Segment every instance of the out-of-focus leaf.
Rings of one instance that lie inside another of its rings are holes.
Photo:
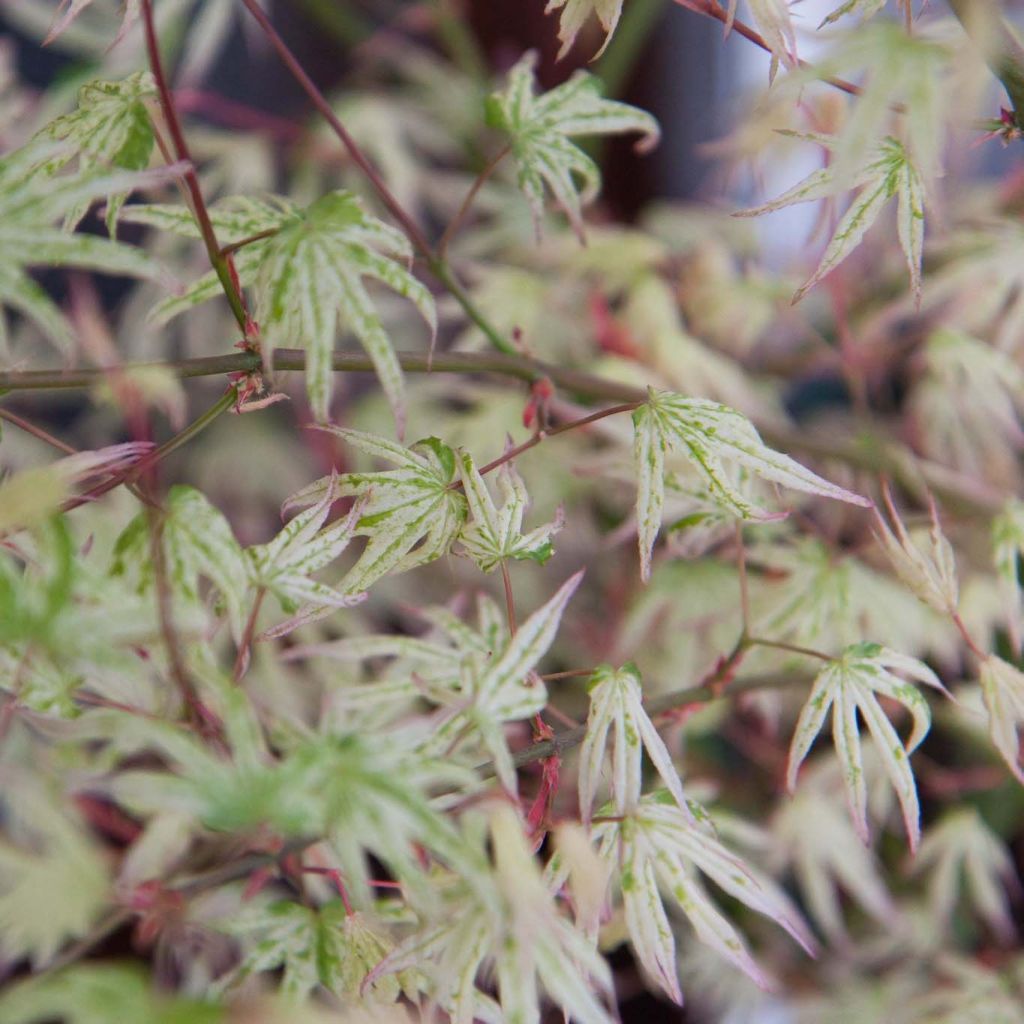
[[[549,190],[567,215],[578,236],[583,237],[582,205],[594,199],[600,187],[600,175],[597,164],[569,139],[582,135],[601,135],[639,132],[645,136],[643,147],[654,146],[659,136],[659,127],[651,115],[635,107],[601,98],[599,81],[587,72],[577,71],[569,81],[539,96],[535,94],[535,53],[528,53],[510,70],[506,89],[491,96],[488,107],[488,121],[509,135],[512,154],[517,166],[518,184],[530,204],[538,234],[542,220],[545,190]]]

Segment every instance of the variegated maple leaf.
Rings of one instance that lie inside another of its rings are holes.
[[[929,901],[934,917],[947,928],[952,926],[955,909],[963,889],[972,908],[1002,943],[1010,944],[1017,933],[1009,905],[1011,894],[1020,897],[1021,888],[1013,860],[1005,843],[989,826],[975,807],[952,809],[935,825],[926,831],[913,866],[914,874],[929,873]]]
[[[635,107],[601,97],[599,81],[587,72],[578,71],[565,83],[539,96],[535,92],[535,73],[536,53],[527,54],[510,70],[506,90],[491,95],[488,105],[488,122],[508,134],[512,155],[516,163],[518,185],[530,204],[538,236],[543,214],[545,189],[549,190],[568,217],[578,236],[583,239],[582,205],[595,199],[600,187],[600,172],[595,162],[570,140],[575,136],[617,134],[637,131],[644,136],[641,145],[647,149],[655,144],[660,134],[657,123],[651,115]]]
[[[330,432],[362,452],[392,464],[396,468],[380,472],[342,474],[320,479],[286,500],[285,509],[319,503],[333,487],[337,496],[355,496],[361,499],[360,516],[353,529],[353,535],[370,538],[360,558],[343,580],[342,591],[346,594],[362,593],[386,574],[403,572],[437,559],[449,550],[467,518],[466,496],[452,486],[457,481],[455,452],[437,438],[426,438],[408,448],[375,435],[338,427],[325,427]]]
[[[398,260],[411,261],[412,249],[406,235],[366,212],[360,200],[350,192],[334,191],[303,208],[280,196],[266,199],[235,198],[214,207],[211,219],[222,245],[248,241],[233,257],[242,285],[255,285],[257,292],[256,312],[266,366],[272,367],[272,348],[294,346],[307,351],[306,388],[315,417],[326,422],[333,388],[332,358],[337,331],[348,329],[354,333],[372,361],[395,416],[400,436],[404,428],[404,379],[398,361],[362,278],[373,278],[411,301],[427,323],[433,339],[437,322],[433,296]],[[127,210],[125,219],[163,228],[188,237],[199,237],[194,219],[185,207],[151,206]],[[182,295],[171,297],[153,312],[160,322],[220,294],[219,278],[211,272],[192,284]]]
[[[526,720],[544,709],[548,700],[547,688],[534,670],[554,640],[565,608],[582,579],[582,571],[569,578],[548,601],[521,623],[514,635],[502,625],[492,602],[481,602],[480,631],[474,630],[442,608],[425,614],[451,642],[401,636],[354,637],[294,650],[289,658],[319,656],[350,662],[390,656],[399,660],[383,681],[346,691],[338,698],[352,707],[390,705],[403,715],[411,700],[424,699],[438,708],[434,717],[409,727],[417,750],[439,757],[467,749],[491,755],[498,780],[511,792],[516,791],[516,774],[504,732],[505,723]]]
[[[444,915],[416,931],[383,960],[370,975],[371,981],[385,974],[416,969],[426,975],[431,1001],[448,1013],[453,1024],[470,1024],[477,1020],[515,1024],[540,1024],[543,994],[560,1006],[567,1018],[585,1024],[612,1024],[613,1016],[605,1004],[612,992],[610,968],[597,949],[559,910],[558,904],[544,883],[525,835],[524,822],[513,806],[503,802],[490,811],[486,834],[478,829],[479,839],[489,839],[495,865],[484,887],[467,888],[459,879]],[[500,1005],[478,989],[478,976],[485,973],[496,979]]]
[[[39,137],[70,143],[73,148],[66,151],[67,161],[77,154],[80,170],[87,171],[95,168],[110,167],[131,171],[143,170],[148,166],[154,143],[154,132],[145,101],[156,98],[156,85],[150,72],[139,72],[119,81],[91,81],[79,89],[77,109],[47,124],[39,133]],[[114,237],[119,212],[127,196],[127,191],[110,196],[107,203],[106,222],[109,234]],[[72,231],[88,210],[89,200],[85,200],[65,216],[64,228]]]
[[[799,203],[819,200],[846,192],[853,187],[859,190],[838,224],[815,271],[793,296],[794,303],[851,254],[891,199],[897,199],[897,235],[909,271],[912,290],[919,303],[921,292],[921,268],[924,234],[924,187],[921,174],[907,149],[895,137],[889,136],[882,140],[852,172],[849,178],[842,176],[834,163],[816,171],[777,198],[755,208],[737,212],[736,216],[756,216]],[[836,149],[839,139],[816,135],[813,140],[832,150]]]
[[[994,655],[990,655],[981,663],[980,680],[983,699],[989,718],[988,727],[993,744],[1016,779],[1024,785],[1024,770],[1022,766],[1018,731],[1024,723],[1024,672],[1008,662]]]
[[[706,400],[651,390],[648,401],[633,412],[635,457],[638,479],[636,510],[642,579],[649,579],[653,546],[662,521],[665,487],[665,455],[673,450],[688,458],[705,481],[711,496],[733,515],[741,519],[764,520],[780,517],[757,506],[741,493],[726,466],[727,462],[782,486],[863,506],[870,506],[870,501],[824,480],[789,457],[766,446],[751,422],[735,409]]]
[[[197,490],[186,485],[175,485],[167,494],[161,532],[167,565],[168,581],[173,591],[187,602],[199,602],[199,579],[203,576],[214,585],[223,603],[233,637],[239,642],[244,626],[246,597],[249,590],[248,567],[243,551],[224,515]],[[145,514],[140,514],[125,528],[115,544],[112,575],[131,575],[140,590],[149,588],[153,581],[149,550],[149,524]]]
[[[895,672],[948,694],[937,675],[924,663],[872,643],[853,644],[819,674],[797,722],[789,754],[786,783],[792,793],[796,785],[797,773],[831,708],[834,744],[842,769],[847,799],[858,835],[867,844],[870,835],[867,820],[867,796],[858,715],[866,722],[881,762],[899,800],[912,852],[920,839],[920,813],[915,781],[908,757],[918,747],[929,730],[931,717],[928,705],[920,691]],[[905,707],[914,720],[911,735],[903,742],[876,699],[881,695]]]
[[[693,926],[698,938],[765,988],[769,980],[750,955],[741,936],[714,903],[698,876],[698,871],[739,902],[777,922],[811,954],[815,942],[788,898],[768,879],[748,870],[744,863],[717,838],[704,810],[691,803],[691,814],[685,813],[667,793],[644,797],[636,808],[618,820],[600,822],[592,830],[602,856],[613,862],[624,905],[626,923],[633,948],[645,972],[671,998],[681,1004],[674,933],[664,905],[663,893],[682,911]]]
[[[312,574],[334,561],[348,546],[363,507],[358,502],[346,516],[322,530],[338,495],[333,476],[326,492],[318,503],[296,516],[268,544],[247,548],[249,577],[253,586],[271,592],[287,612],[295,614],[269,631],[268,636],[281,637],[298,627],[323,617],[338,608],[349,607],[365,599],[365,593],[341,592],[312,578]]]
[[[643,706],[639,671],[630,663],[617,671],[608,665],[597,668],[589,681],[590,705],[585,735],[580,754],[580,811],[585,821],[590,820],[601,776],[605,767],[606,749],[610,731],[614,736],[611,782],[613,813],[620,815],[634,811],[639,804],[642,787],[642,754],[645,749],[667,789],[687,817],[690,813],[672,757]]]
[[[143,250],[92,235],[71,233],[54,226],[55,222],[80,216],[83,207],[100,198],[123,194],[128,190],[164,181],[179,167],[153,172],[110,171],[98,168],[79,168],[75,174],[53,174],[75,150],[70,144],[36,140],[0,159],[0,308],[7,305],[34,322],[46,337],[63,349],[71,346],[72,330],[56,304],[27,273],[28,267],[67,266],[138,278],[160,279],[165,274],[159,264]],[[5,342],[6,326],[0,314],[0,347]]]
[[[554,554],[550,538],[564,525],[564,516],[560,507],[553,521],[522,534],[522,521],[529,501],[524,482],[510,461],[499,467],[497,478],[498,489],[504,501],[500,509],[496,506],[484,480],[468,452],[459,452],[459,465],[463,488],[469,508],[470,520],[459,536],[459,544],[483,572],[490,572],[505,559],[523,560],[528,559],[543,564]]]

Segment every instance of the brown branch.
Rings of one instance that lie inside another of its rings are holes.
[[[425,256],[431,255],[431,246],[419,227],[394,195],[380,174],[363,152],[355,140],[335,113],[330,104],[275,28],[270,19],[255,0],[241,0],[256,21],[284,64],[345,147],[350,157],[363,173],[391,214],[402,227],[416,248]]]
[[[248,320],[243,300],[232,278],[226,257],[222,252],[198,180],[160,55],[153,17],[152,0],[142,0],[141,11],[150,66],[157,87],[162,114],[179,160],[187,162],[184,178],[194,215],[211,264],[217,275],[236,319],[244,334]]]
[[[691,704],[700,704],[766,689],[807,684],[811,677],[798,673],[774,673],[737,679],[724,691],[716,678],[701,686],[672,692],[645,702],[645,708],[652,718],[672,712]],[[586,726],[582,725],[556,734],[553,738],[535,743],[513,755],[513,764],[518,768],[570,750],[581,744],[586,734]],[[486,776],[494,774],[494,762],[487,762],[477,767],[477,771]]]
[[[710,17],[726,25],[730,23],[728,13],[716,0],[673,0],[687,10]],[[731,21],[731,29],[769,54],[774,52],[763,36],[750,26],[737,19]],[[824,75],[821,80],[827,84],[850,95],[859,96],[862,91],[859,86],[844,79]],[[801,59],[798,63],[801,68],[814,70],[813,65]]]

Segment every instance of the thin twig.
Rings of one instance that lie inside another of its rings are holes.
[[[77,454],[77,450],[49,433],[42,428],[37,426],[8,410],[0,408],[0,418],[6,421],[63,453],[69,455]]]
[[[442,235],[436,249],[437,257],[442,260],[446,259],[447,249],[460,228],[481,188],[488,181],[504,158],[511,152],[511,145],[506,145],[489,161],[476,178],[456,213]]]
[[[178,116],[173,97],[163,66],[156,34],[151,0],[142,0],[141,11],[150,66],[157,88],[162,113],[178,159],[188,163],[184,178],[191,201],[192,211],[208,254],[210,262],[219,279],[235,318],[244,332],[248,321],[243,300],[232,279],[226,258],[222,253],[198,180],[189,148]]]
[[[381,175],[365,155],[355,140],[335,113],[330,104],[275,28],[270,19],[255,0],[241,0],[256,21],[284,64],[345,147],[350,157],[363,173],[393,217],[397,220],[416,248],[425,256],[431,252],[430,244],[418,226],[394,195]]]
[[[728,12],[715,0],[673,0],[687,10],[710,17],[726,25],[730,24]],[[731,22],[731,29],[769,54],[774,52],[763,36],[750,26],[735,18]],[[862,92],[861,88],[855,84],[840,78],[824,75],[821,80],[827,84],[850,95],[859,96]],[[798,63],[801,68],[813,70],[813,65],[801,59]]]
[[[480,474],[484,475],[517,457],[524,452],[536,446],[548,438],[577,429],[605,418],[625,412],[633,412],[642,402],[629,402],[604,409],[553,428],[536,433],[527,441],[507,450],[500,456],[480,468]]]
[[[652,718],[669,713],[691,704],[700,704],[760,690],[805,684],[809,681],[807,676],[794,673],[776,674],[750,676],[736,681],[725,691],[714,682],[698,687],[673,692],[654,699],[644,705]],[[556,734],[553,738],[536,743],[513,755],[513,764],[518,768],[552,756],[561,754],[581,744],[586,734],[586,726],[582,725]],[[492,775],[495,771],[493,762],[486,762],[476,769],[485,776]]]

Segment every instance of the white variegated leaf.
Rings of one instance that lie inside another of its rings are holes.
[[[137,278],[166,279],[166,271],[149,255],[137,247],[120,244],[110,239],[62,230],[54,223],[68,220],[77,221],[92,202],[167,181],[182,168],[178,165],[157,171],[110,170],[96,166],[81,166],[72,174],[57,173],[77,151],[70,141],[57,143],[38,139],[0,159],[0,307],[8,305],[33,320],[49,339],[64,349],[70,345],[72,338],[70,327],[51,298],[27,274],[29,267],[66,266]]]
[[[605,34],[604,43],[591,59],[596,60],[605,50],[612,38],[622,12],[623,0],[549,0],[544,13],[560,10],[558,36],[561,45],[558,55],[559,60],[563,59],[572,47],[580,31],[592,17],[597,19]]]
[[[1024,768],[1021,764],[1018,730],[1024,721],[1024,673],[1008,662],[994,655],[990,655],[982,662],[980,676],[983,699],[989,718],[989,732],[994,746],[1018,781],[1024,784]]]
[[[485,482],[468,453],[459,452],[460,474],[469,508],[470,521],[463,529],[459,539],[464,550],[484,572],[490,572],[505,559],[523,560],[528,559],[544,564],[553,553],[551,537],[562,528],[564,520],[560,509],[554,520],[523,535],[522,522],[529,500],[523,481],[510,462],[501,466],[498,472],[498,488],[504,501],[499,509],[494,502]]]
[[[400,435],[404,427],[404,386],[400,365],[362,279],[372,278],[411,301],[429,326],[432,340],[437,330],[436,308],[430,292],[396,259],[411,261],[412,246],[402,233],[371,216],[352,193],[335,190],[304,209],[279,196],[266,199],[236,198],[215,206],[212,217],[220,242],[230,244],[253,239],[233,255],[241,284],[257,286],[256,318],[260,325],[264,357],[269,367],[274,347],[300,347],[307,352],[306,378],[308,396],[317,420],[327,421],[333,385],[332,359],[338,330],[352,330],[370,357],[393,410]],[[208,274],[196,281],[183,295],[164,300],[153,313],[158,320],[166,320],[218,294],[215,277]],[[126,218],[194,237],[196,230],[182,208],[156,206],[129,212]]]
[[[510,70],[506,89],[492,95],[488,107],[488,120],[509,136],[512,154],[517,166],[518,184],[530,205],[539,235],[546,189],[566,213],[579,238],[583,237],[582,205],[594,199],[600,187],[600,172],[594,161],[569,139],[576,136],[616,134],[638,132],[645,136],[643,146],[653,146],[659,135],[658,125],[651,115],[633,106],[601,98],[599,80],[579,70],[565,83],[539,96],[535,94],[535,53],[527,54]]]
[[[104,166],[139,172],[148,166],[154,143],[153,128],[145,102],[156,97],[156,85],[150,72],[139,72],[119,81],[91,81],[79,89],[77,109],[50,122],[38,133],[39,137],[69,143],[73,148],[67,151],[67,160],[76,154],[82,171]],[[112,194],[107,205],[107,227],[112,238],[115,233],[118,214],[126,197],[126,193]],[[85,200],[66,214],[63,225],[72,231],[88,210],[89,200]]]
[[[590,702],[586,734],[581,748],[580,791],[580,811],[586,821],[590,819],[604,765],[609,732],[614,730],[614,747],[612,755],[612,799],[616,815],[634,811],[640,801],[642,777],[641,767],[642,751],[646,750],[664,784],[685,815],[691,814],[671,755],[643,707],[640,677],[635,665],[629,664],[617,670],[605,665],[596,669],[589,682]]]
[[[334,485],[336,478],[332,477],[326,493],[318,503],[295,517],[269,543],[247,549],[252,584],[275,595],[287,612],[299,611],[301,622],[311,621],[311,616],[330,609],[348,607],[362,600],[363,594],[356,592],[342,592],[312,579],[312,575],[336,559],[347,548],[362,510],[361,504],[357,502],[347,516],[322,529],[340,492]]]
[[[871,150],[867,159],[861,158],[851,175],[841,175],[834,164],[816,171],[775,199],[755,208],[737,212],[737,216],[756,216],[799,203],[813,201],[844,194],[853,187],[859,190],[838,224],[813,274],[795,293],[793,301],[797,302],[856,248],[892,198],[897,198],[897,234],[908,268],[915,299],[920,302],[924,225],[924,187],[919,170],[906,147],[894,137],[886,136]],[[813,139],[833,151],[838,144],[835,138],[818,136]]]
[[[867,724],[880,760],[900,803],[911,849],[915,850],[920,836],[918,799],[909,757],[923,739],[930,726],[930,708],[918,689],[895,674],[899,674],[947,693],[937,675],[923,663],[875,644],[858,644],[850,647],[819,674],[798,720],[791,745],[786,779],[790,792],[795,788],[798,770],[831,708],[833,719],[833,736],[854,824],[861,839],[868,843],[867,795],[858,719],[858,712]],[[912,731],[906,742],[901,740],[876,699],[879,694],[901,704],[913,717]]]
[[[466,497],[451,485],[457,480],[455,452],[436,438],[423,439],[409,448],[366,433],[335,427],[324,428],[359,450],[392,463],[396,468],[380,472],[342,474],[335,478],[336,496],[355,496],[361,499],[361,515],[352,533],[370,538],[365,550],[343,581],[342,589],[345,594],[361,593],[386,574],[403,572],[441,557],[449,550],[463,526],[467,513]],[[324,478],[294,495],[285,503],[285,509],[321,501],[331,486],[331,478]]]
[[[813,938],[788,898],[766,877],[748,871],[742,861],[716,838],[703,811],[694,805],[689,815],[664,794],[642,798],[635,810],[617,820],[600,822],[593,829],[601,854],[616,863],[633,948],[646,973],[672,998],[681,1001],[675,970],[675,941],[664,915],[662,893],[685,914],[700,939],[758,983],[766,987],[769,980],[750,955],[739,933],[713,902],[696,873],[701,871],[731,896],[778,923],[809,952],[814,952]]]
[[[673,450],[689,460],[705,481],[711,498],[729,513],[743,520],[768,520],[781,517],[752,503],[735,485],[728,464],[785,487],[867,507],[870,501],[824,480],[789,457],[766,446],[751,422],[739,412],[719,403],[651,390],[648,400],[633,413],[638,490],[636,511],[642,573],[649,575],[651,552],[661,521],[664,490],[664,454]]]

